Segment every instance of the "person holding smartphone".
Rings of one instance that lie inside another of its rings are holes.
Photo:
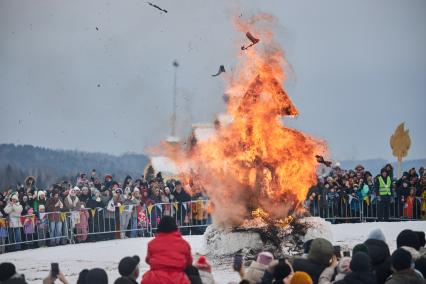
[[[59,269],[59,264],[57,263],[51,263],[51,271],[50,271],[48,276],[44,279],[43,280],[43,284],[54,284],[57,279],[62,283],[65,284],[69,284],[69,283],[65,277],[65,276]]]

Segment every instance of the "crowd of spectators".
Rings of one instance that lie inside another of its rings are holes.
[[[202,234],[210,219],[208,202],[201,185],[194,183],[183,186],[180,181],[173,179],[164,180],[161,173],[151,174],[147,179],[142,176],[134,180],[128,175],[121,184],[109,174],[99,178],[95,169],[89,177],[84,173],[78,175],[74,181],[64,181],[53,185],[46,190],[36,188],[36,177],[28,176],[23,183],[0,193],[0,253],[28,248],[59,245],[71,242],[82,242],[95,241],[152,235],[159,223],[162,216],[173,216],[184,234]],[[392,166],[387,164],[376,177],[359,165],[353,170],[344,170],[336,166],[326,175],[318,178],[318,184],[310,189],[306,201],[306,206],[312,215],[324,217],[333,222],[339,221],[358,220],[367,221],[372,220],[387,221],[391,219],[426,219],[426,172],[422,166],[418,172],[413,168],[403,173],[401,178],[396,179]]]
[[[426,219],[426,171],[422,166],[417,172],[414,167],[408,171],[404,172],[400,178],[396,177],[392,165],[388,164],[381,169],[380,173],[374,175],[369,171],[365,170],[362,165],[356,166],[354,170],[344,170],[339,167],[335,167],[326,175],[319,178],[317,185],[311,188],[308,194],[306,204],[312,215],[319,216],[335,221],[341,219],[347,219],[351,218],[369,220],[389,221],[391,219]]]
[[[71,241],[76,242],[99,241],[113,239],[144,236],[155,231],[162,215],[173,216],[183,229],[184,234],[203,234],[203,229],[202,225],[207,223],[208,217],[206,197],[196,185],[192,186],[190,190],[184,189],[180,181],[172,179],[165,181],[160,173],[148,180],[141,178],[134,180],[128,175],[121,184],[114,180],[112,175],[106,174],[101,183],[98,177],[94,169],[89,179],[84,173],[79,175],[73,185],[68,180],[55,184],[46,190],[35,188],[35,177],[29,176],[22,185],[18,185],[16,189],[10,189],[0,194],[0,253],[28,248],[65,244]],[[74,234],[74,238],[70,238],[70,232]]]
[[[320,238],[309,240],[304,243],[304,254],[301,256],[277,259],[273,251],[262,251],[257,256],[246,268],[241,258],[239,262],[234,261],[233,267],[235,271],[239,273],[241,280],[237,283],[252,284],[273,284],[277,283],[292,284],[390,284],[425,284],[426,262],[425,233],[408,230],[404,230],[397,235],[396,243],[397,249],[391,253],[384,235],[380,229],[374,229],[363,243],[358,244],[350,251],[341,252],[335,249],[330,241]],[[155,238],[148,243],[145,261],[149,266],[149,270],[144,273],[141,278],[141,284],[206,284],[223,283],[220,279],[214,279],[211,265],[205,256],[201,256],[194,262],[190,246],[182,237],[175,220],[169,216],[164,216],[160,222]],[[138,283],[140,258],[136,255],[123,258],[118,265],[118,271],[121,276],[115,280],[114,284],[133,284]],[[106,271],[101,268],[94,268],[89,270],[85,269],[79,273],[77,284],[110,284]],[[1,263],[0,268],[0,282],[6,284],[26,284],[25,277],[17,273],[15,267],[12,263]],[[43,284],[53,284],[57,279],[64,284],[69,283],[63,273],[52,269],[48,276],[43,280]]]

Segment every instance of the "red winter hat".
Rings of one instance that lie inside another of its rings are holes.
[[[205,257],[206,256],[200,256],[197,261],[196,261],[194,265],[198,270],[205,271],[211,273],[211,266],[207,261]]]

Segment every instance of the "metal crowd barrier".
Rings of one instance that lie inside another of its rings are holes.
[[[211,218],[208,211],[209,205],[209,200],[196,200],[182,203],[158,203],[147,206],[135,205],[125,205],[108,210],[107,208],[82,208],[78,210],[67,212],[52,212],[16,217],[0,218],[0,253],[19,250],[26,248],[31,248],[87,242],[91,242],[115,239],[142,237],[149,237],[153,236],[162,217],[168,215],[175,218],[178,226],[183,234],[202,234],[211,222]]]
[[[365,222],[372,221],[394,221],[417,220],[426,220],[426,204],[422,203],[422,199],[419,197],[414,197],[408,202],[393,196],[384,201],[384,198],[372,197],[374,198],[369,197],[363,200],[356,197],[337,198],[334,200],[320,200],[316,199],[312,200],[307,200],[305,204],[306,208],[312,216],[321,217],[332,222],[351,221]]]

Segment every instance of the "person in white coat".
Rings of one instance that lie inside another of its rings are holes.
[[[9,224],[9,242],[11,243],[15,243],[15,247],[14,245],[15,250],[20,250],[21,248],[21,233],[22,223],[20,219],[21,213],[23,211],[23,207],[20,205],[17,193],[16,193],[12,195],[11,195],[10,199],[4,210],[5,213],[8,214]]]

